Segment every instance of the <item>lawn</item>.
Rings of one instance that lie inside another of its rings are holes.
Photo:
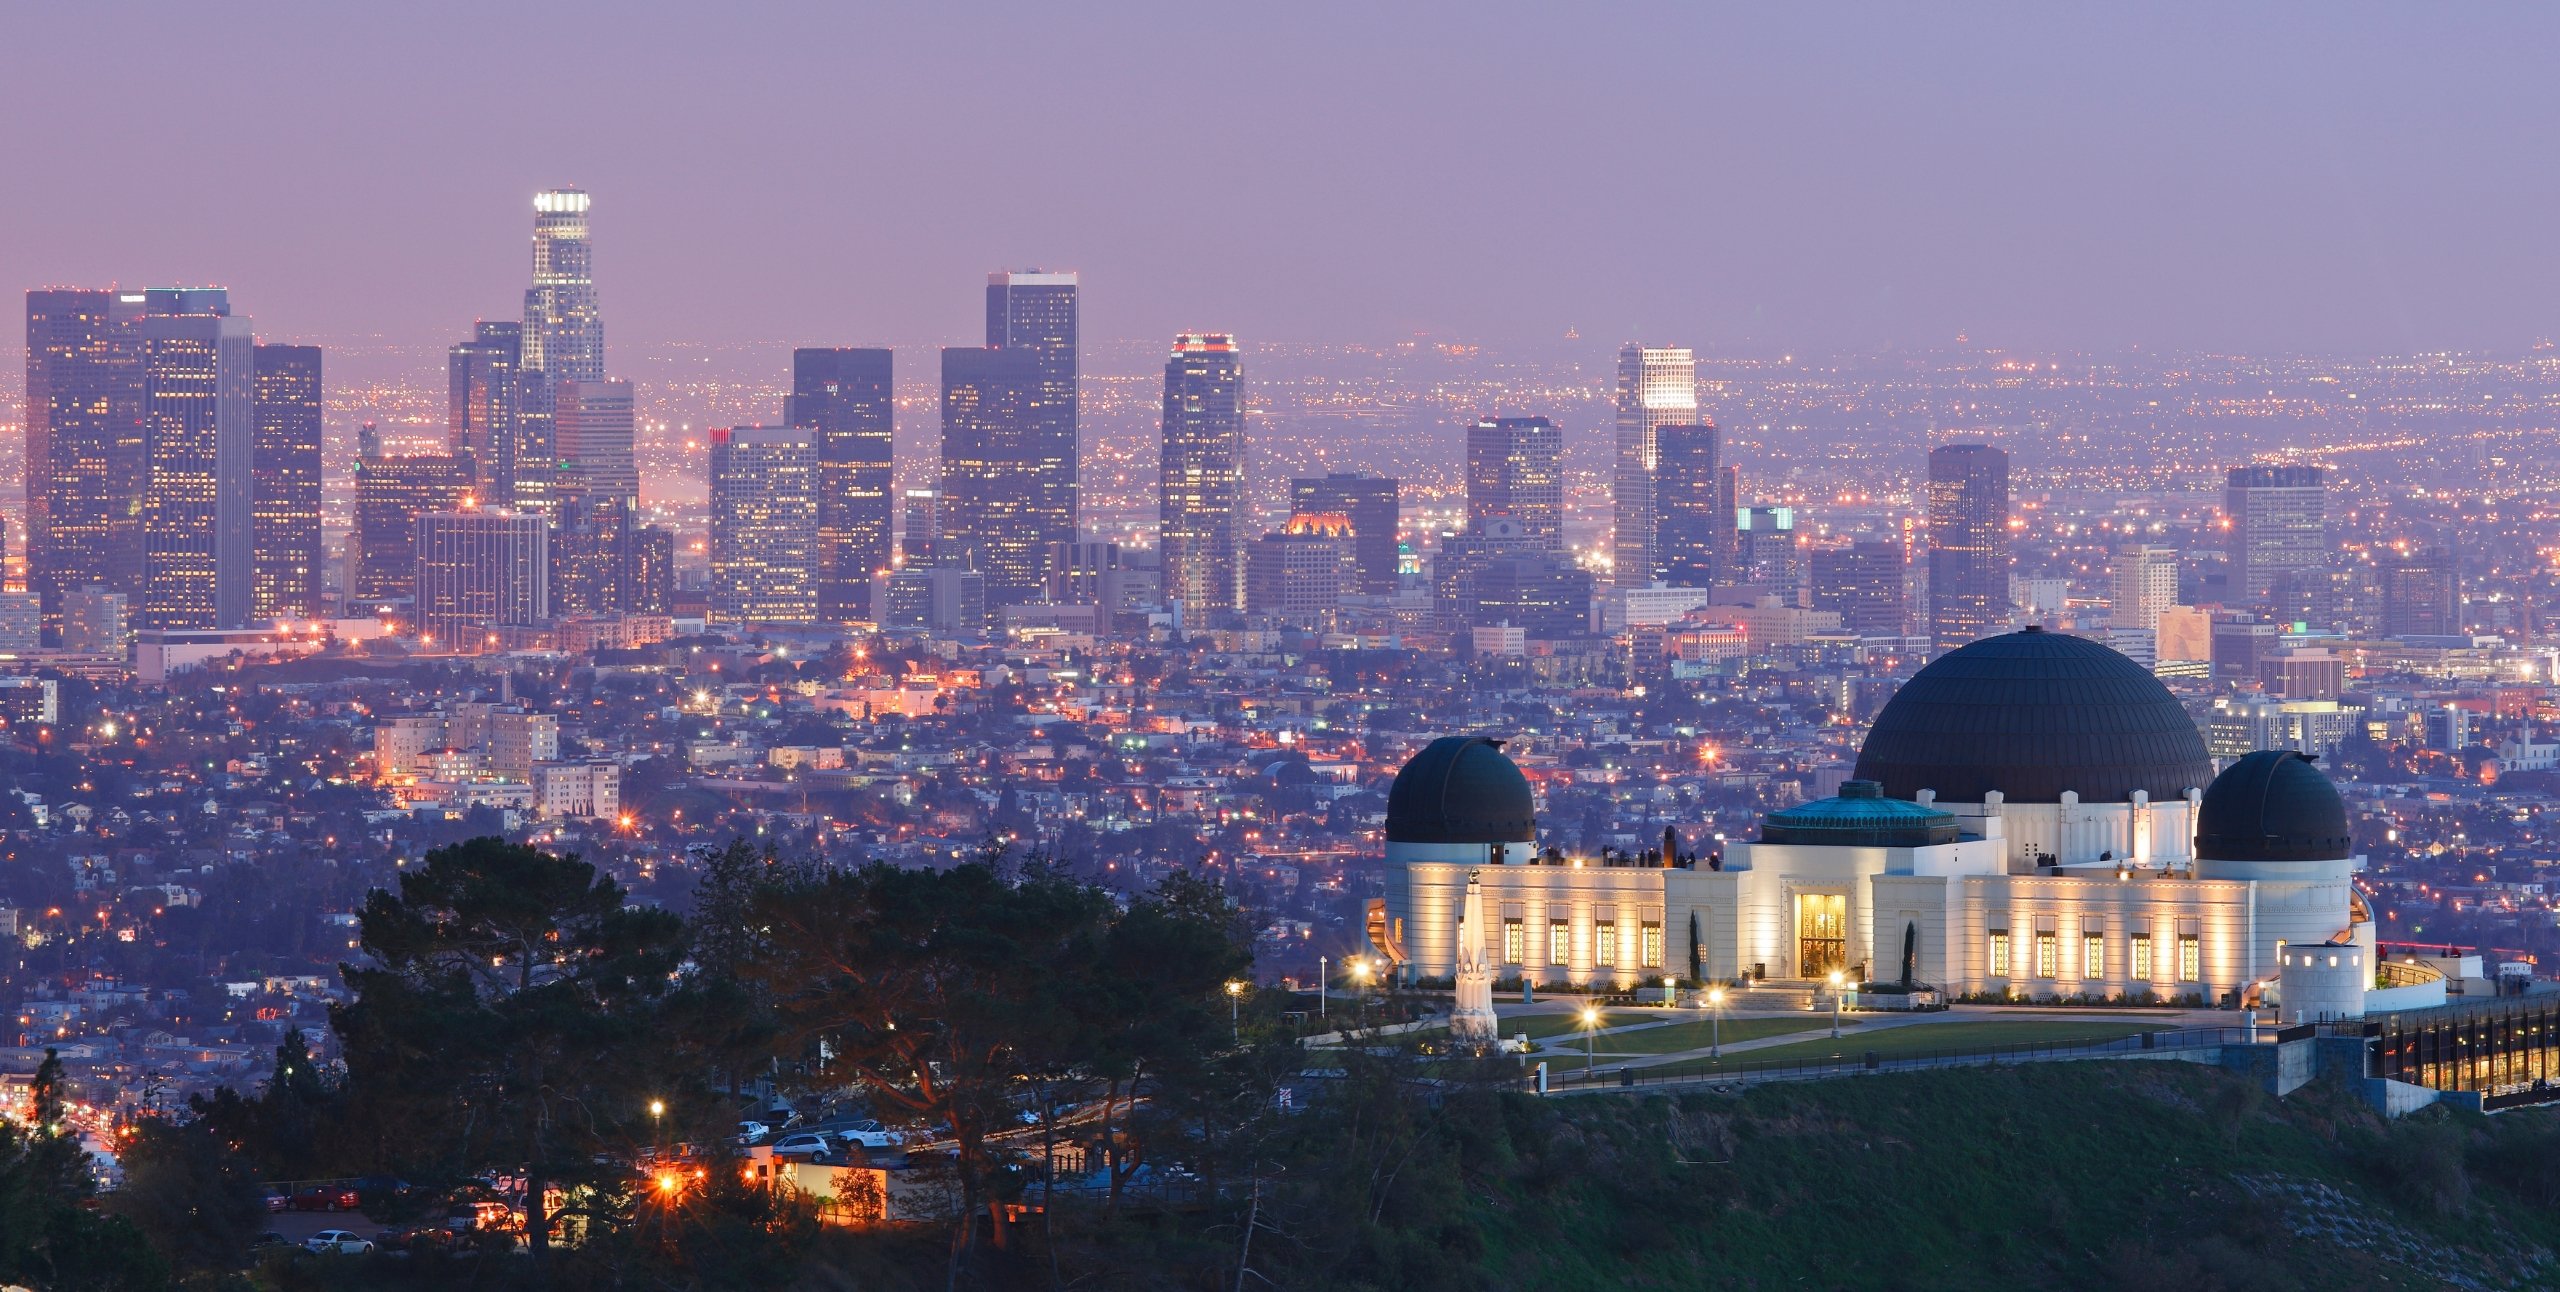
[[[2031,1043],[2108,1040],[2151,1031],[2174,1030],[2169,1023],[2040,1019],[2020,1022],[1968,1021],[1903,1026],[1863,1035],[1849,1034],[1835,1041],[1828,1036],[1731,1055],[1721,1062],[1699,1060],[1641,1070],[1648,1076],[1670,1073],[1709,1073],[1733,1071],[1756,1065],[1822,1062],[1833,1059],[1860,1061],[1869,1051],[1889,1060],[1934,1052],[1975,1053]]]
[[[1507,1014],[1500,1017],[1499,1035],[1506,1039],[1525,1033],[1534,1040],[1548,1038],[1569,1032],[1578,1033],[1584,1029],[1578,1012]],[[1601,1027],[1610,1027],[1657,1021],[1671,1016],[1663,1011],[1613,1011],[1603,1013]],[[1611,1038],[1602,1037],[1603,1045]]]
[[[1707,1047],[1719,1038],[1710,1020],[1694,1020],[1635,1032],[1600,1036],[1597,1043],[1601,1053],[1662,1054]],[[1729,1018],[1722,1021],[1720,1039],[1725,1045],[1829,1027],[1828,1013],[1819,1016],[1797,1015]],[[1858,1019],[1844,1019],[1844,1026],[1854,1029]]]

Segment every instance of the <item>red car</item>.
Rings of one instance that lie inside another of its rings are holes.
[[[335,1212],[356,1210],[359,1205],[358,1192],[350,1186],[324,1185],[311,1188],[292,1195],[291,1205],[294,1210]]]

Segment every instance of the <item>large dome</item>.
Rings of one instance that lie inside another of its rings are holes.
[[[2251,752],[2231,764],[2205,791],[2198,812],[2196,857],[2211,861],[2332,861],[2350,856],[2352,844],[2346,809],[2332,781],[2305,755],[2288,749]]]
[[[1492,738],[1450,736],[1434,740],[1408,760],[1394,780],[1390,793],[1385,837],[1389,843],[1442,844],[1525,843],[1535,839],[1534,798],[1526,778]]]
[[[2122,802],[2141,789],[2160,801],[2212,782],[2212,765],[2197,726],[2177,699],[2141,665],[2093,640],[2033,628],[1978,640],[1938,658],[1902,685],[1879,714],[1863,745],[1853,776],[1880,782],[1891,797],[1909,799],[1925,788],[1945,802],[1978,803],[1995,790],[2014,803],[2056,803],[2067,790],[2090,802]]]

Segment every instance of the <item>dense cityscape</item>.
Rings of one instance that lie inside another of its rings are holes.
[[[23,382],[0,384],[0,937],[0,1285],[33,1289],[1840,1286],[1911,1285],[2548,1286],[2559,1187],[2560,635],[2560,332],[2506,348],[2369,353],[1936,342],[1817,352],[1668,331],[1262,338],[1217,317],[1161,337],[1089,333],[1093,304],[1136,285],[1060,263],[1003,263],[948,288],[971,336],[620,339],[616,190],[561,182],[478,216],[529,246],[486,311],[361,336],[300,324],[260,281],[24,282]],[[1952,1177],[1942,1212],[1854,1252],[1806,1229],[1895,1210]],[[2128,1143],[2168,1161],[2137,1222],[2101,1212]]]

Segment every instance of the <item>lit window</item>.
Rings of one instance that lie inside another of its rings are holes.
[[[2007,977],[2010,973],[2010,935],[2004,931],[1994,931],[1989,936],[1989,975],[1996,977]]]
[[[1504,920],[1503,933],[1504,962],[1511,964],[1525,963],[1525,927],[1522,920],[1508,917]]]
[[[2201,982],[2201,961],[2200,938],[2195,935],[2181,935],[2178,940],[2178,964],[2179,980],[2187,982]]]
[[[2103,935],[2089,934],[2083,938],[2082,975],[2084,979],[2095,980],[2105,977],[2104,966],[2105,955]]]
[[[2135,935],[2130,940],[2131,976],[2135,981],[2147,981],[2153,977],[2152,944],[2149,935]]]
[[[1615,921],[1600,921],[1595,926],[1594,964],[1600,966],[1614,966],[1617,961],[1617,927]]]
[[[1571,947],[1570,925],[1565,920],[1550,921],[1549,954],[1549,963],[1555,965],[1565,965],[1569,963]]]
[[[2040,931],[2035,937],[2035,976],[2042,979],[2054,979],[2058,972],[2058,934]]]
[[[1641,949],[1640,964],[1645,967],[1658,967],[1663,964],[1664,948],[1664,936],[1662,924],[1647,921],[1641,928]]]

